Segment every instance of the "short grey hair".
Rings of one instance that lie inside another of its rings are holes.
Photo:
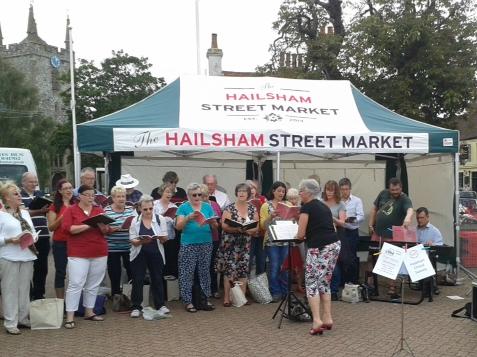
[[[289,189],[288,189],[286,198],[288,199],[291,198],[298,198],[299,196],[299,191],[295,188],[291,188]]]
[[[95,174],[96,174],[95,170],[93,168],[89,167],[85,167],[81,169],[80,173],[80,177],[82,177],[88,172]]]
[[[111,196],[115,196],[116,194],[121,193],[126,194],[126,189],[124,187],[120,186],[114,186],[111,190]]]
[[[208,175],[204,175],[202,180],[203,180],[204,185],[206,183],[206,179],[209,177],[213,178],[216,184],[217,182],[218,184],[217,176],[214,174],[206,174]]]
[[[316,197],[320,194],[321,190],[320,185],[315,179],[303,179],[299,184],[299,191],[304,191],[308,192],[312,194],[312,196]]]
[[[35,173],[28,171],[24,173],[23,172],[21,182],[23,183],[29,176],[33,176],[36,180],[37,179],[37,175]]]
[[[201,184],[195,183],[190,183],[187,187],[187,193],[188,197],[190,193],[192,191],[198,190],[202,190],[201,188]]]
[[[149,202],[154,203],[154,201],[153,197],[147,194],[143,194],[139,200],[138,202],[138,206],[141,208],[143,203],[147,203]]]

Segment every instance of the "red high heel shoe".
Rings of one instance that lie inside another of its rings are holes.
[[[311,328],[309,332],[309,334],[313,336],[316,335],[322,335],[324,330],[323,325],[319,326],[321,327],[313,328]]]
[[[325,323],[320,326],[324,329],[328,330],[332,330],[333,323],[329,324],[325,324]]]

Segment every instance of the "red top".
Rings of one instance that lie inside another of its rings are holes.
[[[70,234],[69,231],[64,230],[63,226],[61,225],[56,228],[53,234],[53,240],[56,241],[66,242]],[[64,205],[63,205],[58,213],[56,213],[56,208],[53,204],[49,206],[49,211],[54,212],[57,214],[57,218],[64,215],[64,214],[68,207]]]
[[[91,258],[103,257],[108,255],[108,248],[106,239],[99,228],[91,228],[78,234],[69,234],[67,245],[67,249],[68,257]],[[81,208],[76,203],[65,210],[62,228],[68,232],[69,232],[72,225],[81,225],[85,219],[98,214],[104,213],[103,209],[98,206],[93,206],[89,217],[87,216]]]

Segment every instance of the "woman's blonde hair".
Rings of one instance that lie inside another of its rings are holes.
[[[0,182],[0,199],[4,200],[6,196],[10,189],[15,189],[18,193],[20,190],[16,184],[12,181],[6,181],[4,182]]]
[[[126,189],[124,187],[120,186],[114,186],[111,190],[111,196],[115,196],[117,194],[126,194]]]

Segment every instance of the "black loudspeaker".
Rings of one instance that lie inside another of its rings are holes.
[[[470,316],[472,320],[477,321],[477,282],[472,282],[472,297],[471,312],[471,316]]]

